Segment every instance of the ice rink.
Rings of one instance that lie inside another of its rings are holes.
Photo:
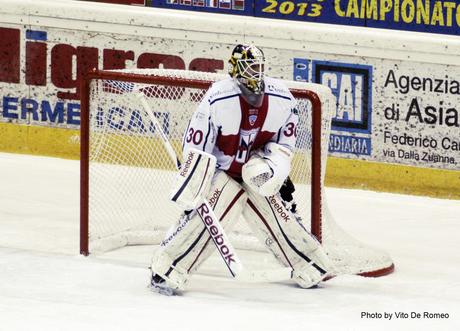
[[[327,189],[327,197],[334,216],[349,233],[390,253],[397,268],[392,275],[376,279],[368,279],[357,276],[339,276],[314,289],[301,289],[290,283],[252,284],[236,282],[227,277],[222,262],[213,256],[203,272],[191,278],[189,289],[182,296],[166,297],[150,292],[147,288],[151,247],[129,247],[99,256],[83,257],[79,255],[79,161],[0,153],[0,330],[226,330],[460,330],[460,201],[340,189]],[[244,264],[257,268],[261,260],[257,255],[248,253]],[[433,318],[442,313],[449,318]]]

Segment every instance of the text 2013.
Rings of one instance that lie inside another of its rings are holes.
[[[266,0],[267,6],[261,10],[265,13],[269,13],[274,14],[279,13],[283,15],[289,15],[293,14],[299,16],[317,17],[321,15],[322,7],[320,3],[309,3],[305,2],[297,3],[293,1],[284,1],[270,0]],[[324,0],[319,0],[321,2]]]

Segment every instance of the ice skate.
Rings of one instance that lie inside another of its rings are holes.
[[[155,292],[168,296],[173,296],[177,294],[174,289],[168,286],[163,278],[158,275],[154,274],[152,274],[152,275],[149,287],[153,292]]]

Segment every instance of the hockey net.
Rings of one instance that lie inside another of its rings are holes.
[[[97,71],[89,73],[82,83],[81,158],[81,217],[80,248],[82,254],[108,251],[128,245],[158,245],[164,237],[165,233],[179,218],[181,210],[169,200],[171,184],[176,173],[175,164],[167,154],[165,147],[145,105],[147,103],[179,157],[183,156],[180,145],[189,120],[211,83],[226,76],[210,73],[160,69],[143,70]],[[335,263],[339,273],[380,276],[393,272],[393,263],[388,254],[360,242],[349,235],[334,221],[323,199],[324,183],[331,118],[335,107],[335,99],[328,88],[321,85],[301,82],[285,81],[296,99],[299,116],[295,153],[290,176],[297,188],[294,194],[298,210],[304,224],[323,244],[327,253]],[[241,249],[264,250],[263,245],[258,242],[242,218],[229,235],[235,247]]]

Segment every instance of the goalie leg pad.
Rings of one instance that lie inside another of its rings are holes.
[[[332,263],[324,252],[322,246],[311,233],[309,233],[292,212],[285,207],[279,194],[266,197],[262,196],[248,188],[247,191],[249,197],[247,205],[243,212],[244,217],[257,237],[273,254],[280,263],[286,266],[293,268],[293,278],[301,287],[308,288],[315,285],[328,276],[333,267]]]
[[[187,215],[183,216],[176,225],[172,227],[164,239],[158,252],[152,261],[152,272],[161,275],[168,283],[168,285],[174,288],[180,288],[185,284],[187,276],[198,268],[216,249],[202,221],[195,211]],[[239,218],[246,203],[247,196],[240,184],[239,184],[222,171],[218,171],[212,183],[210,192],[207,197],[209,203],[224,229],[228,229],[235,225]]]
[[[160,249],[156,253],[153,257],[151,266],[152,274],[157,275],[164,279],[168,287],[174,290],[178,289],[183,290],[187,281],[187,271],[184,269],[173,264],[174,261],[168,253]]]

